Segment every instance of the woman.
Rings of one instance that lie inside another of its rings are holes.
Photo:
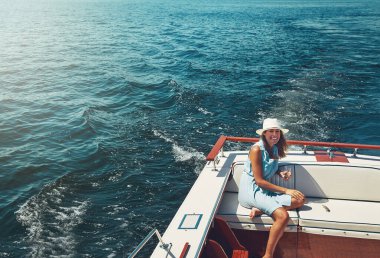
[[[275,248],[287,225],[289,218],[288,210],[301,207],[305,201],[304,195],[300,191],[293,189],[289,189],[273,184],[268,181],[276,172],[285,180],[289,179],[291,175],[290,171],[277,172],[278,168],[278,159],[286,156],[285,152],[287,148],[287,144],[284,135],[289,130],[281,128],[278,119],[268,118],[263,121],[263,128],[256,131],[260,136],[260,141],[252,146],[248,155],[249,159],[246,162],[244,171],[241,178],[238,198],[241,205],[252,210],[250,216],[252,218],[256,215],[264,213],[272,217],[274,222],[270,230],[269,236],[264,257],[266,258],[273,257]]]

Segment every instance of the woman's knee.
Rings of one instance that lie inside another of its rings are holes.
[[[305,199],[298,199],[292,198],[292,205],[294,208],[298,208],[304,205],[305,203]]]
[[[297,199],[297,208],[303,206],[305,203],[305,199]]]
[[[281,221],[285,223],[287,223],[289,219],[289,215],[286,209],[284,208],[280,208],[276,209],[273,213],[272,216],[274,220]]]

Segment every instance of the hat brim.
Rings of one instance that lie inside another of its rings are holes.
[[[258,135],[262,135],[263,132],[268,130],[271,129],[278,129],[282,131],[284,135],[285,134],[289,132],[289,131],[288,129],[280,128],[269,128],[267,129],[260,129],[256,130],[256,132]]]

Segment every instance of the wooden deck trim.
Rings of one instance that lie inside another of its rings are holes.
[[[315,157],[318,163],[319,162],[336,162],[349,163],[348,159],[347,158],[343,152],[336,151],[330,152],[332,153],[331,157],[330,154],[326,151],[314,151]]]

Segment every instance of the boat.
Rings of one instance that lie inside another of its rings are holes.
[[[271,182],[285,187],[298,189],[305,194],[307,201],[305,205],[296,210],[289,211],[290,219],[283,235],[276,248],[274,256],[284,258],[332,257],[336,258],[365,257],[379,257],[380,251],[380,156],[359,154],[363,150],[372,153],[380,150],[380,146],[359,144],[319,142],[288,140],[288,145],[300,146],[288,152],[286,157],[279,161],[279,170],[292,170],[292,178],[286,182],[277,176],[272,177]],[[272,219],[266,215],[256,216],[252,221],[249,217],[250,210],[241,206],[238,201],[239,182],[248,151],[225,150],[227,142],[238,142],[239,146],[260,141],[256,138],[226,136],[221,135],[206,158],[207,162],[185,199],[162,236],[155,228],[128,257],[134,257],[153,235],[157,235],[159,241],[150,257],[260,257],[264,254]]]

